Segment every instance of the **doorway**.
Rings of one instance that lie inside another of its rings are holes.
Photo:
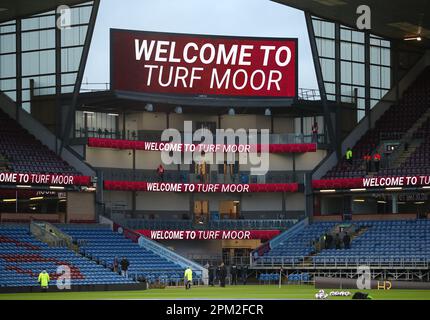
[[[196,200],[198,201],[194,201],[194,223],[197,224],[206,224],[208,220],[209,210],[209,201],[207,200]]]
[[[221,201],[220,204],[219,208],[220,218],[223,219],[238,219],[240,214],[240,201],[236,200],[232,201]]]

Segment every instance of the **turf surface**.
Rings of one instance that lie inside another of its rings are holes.
[[[78,292],[27,293],[11,294],[0,294],[0,300],[85,300],[108,299],[313,299],[318,290],[312,286],[306,285],[284,285],[280,288],[275,285],[248,285],[246,286],[227,286],[226,288],[214,287],[195,287],[187,291],[183,288],[152,289],[140,291]],[[376,300],[430,300],[430,290],[391,290],[387,291],[379,290],[363,290],[368,293]],[[350,300],[352,297],[327,297],[329,299]],[[358,290],[348,290],[352,293]],[[328,293],[332,290],[325,290]]]

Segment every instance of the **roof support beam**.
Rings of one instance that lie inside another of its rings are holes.
[[[309,12],[305,12],[305,15],[309,38],[315,70],[321,99],[322,106],[323,106],[326,131],[328,132],[329,141],[332,151],[337,151],[338,159],[342,158],[341,157],[339,148],[337,148],[336,139],[334,132],[333,124],[331,114],[328,105],[325,87],[324,84],[321,66],[317,47],[316,43],[311,14]]]
[[[94,29],[100,2],[100,0],[94,0],[87,32],[83,48],[83,50],[75,83],[74,88],[71,104],[68,109],[68,113],[66,119],[70,119],[65,124],[60,146],[59,153],[61,155],[63,148],[69,144],[71,127],[74,123],[76,107],[78,99],[82,81],[84,71],[88,56]]]

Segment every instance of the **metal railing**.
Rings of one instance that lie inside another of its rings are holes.
[[[252,267],[257,268],[274,268],[295,269],[355,269],[360,266],[368,266],[372,268],[388,268],[404,269],[408,268],[413,269],[428,269],[430,261],[430,258],[414,257],[397,257],[399,256],[383,257],[355,256],[343,257],[297,256],[262,256],[264,257],[252,258]]]
[[[156,220],[134,219],[124,219],[119,222],[128,228],[134,229],[163,230],[177,230],[194,229],[217,230],[268,230],[266,229],[275,230],[284,230],[289,228],[296,224],[299,220],[295,219],[242,219],[210,220],[202,224],[196,224],[191,220]]]
[[[245,266],[243,265],[249,266],[250,261],[248,256],[242,256],[214,255],[192,254],[186,254],[187,258],[196,262],[204,266],[207,264],[214,266],[216,266],[220,264],[220,262],[224,262],[227,266],[235,265],[238,266]]]
[[[116,131],[98,128],[86,128],[82,127],[75,130],[75,138],[97,138],[116,139],[138,141],[160,142],[162,131],[131,130],[121,131]],[[326,138],[324,134],[319,134],[315,138],[312,134],[290,133],[284,133],[280,134],[269,134],[269,144],[290,144],[317,143],[323,144],[326,142]],[[257,134],[256,141],[261,142],[261,136]],[[182,140],[185,135],[181,132]],[[239,141],[235,142],[239,144]]]
[[[243,171],[232,174],[225,174],[212,171],[203,180],[201,175],[191,172],[188,170],[165,170],[163,180],[162,182],[154,167],[154,170],[110,168],[97,168],[96,170],[103,173],[104,180],[117,180],[138,181],[155,182],[178,183],[218,183],[241,184],[245,184],[280,183],[304,183],[306,171],[293,172],[295,171],[272,171],[262,175],[250,175],[250,171]]]
[[[80,92],[84,93],[85,92],[92,92],[105,91],[110,90],[111,86],[112,85],[108,82],[98,82],[100,83],[92,82],[83,82],[80,89]],[[298,99],[303,100],[309,100],[314,101],[321,100],[321,98],[320,93],[318,89],[302,88],[298,88]]]
[[[313,89],[299,88],[298,91],[298,98],[301,100],[305,100],[316,101],[321,100],[321,98],[320,93],[318,89]]]

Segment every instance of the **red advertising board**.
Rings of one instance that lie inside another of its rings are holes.
[[[235,152],[242,153],[261,152],[261,149],[266,150],[268,149],[270,153],[292,153],[315,152],[317,148],[316,143],[296,143],[292,144],[249,145],[251,144],[243,145],[198,144],[193,144],[192,146],[199,152],[204,151],[205,153],[214,152]],[[121,149],[128,149],[150,151],[183,152],[189,152],[191,149],[191,145],[184,144],[179,144],[164,142],[139,141],[103,138],[88,138],[87,145],[91,147]]]
[[[280,230],[149,230],[145,229],[143,230],[136,230],[136,232],[145,236],[153,240],[250,240],[252,239],[269,240],[280,234]]]
[[[354,188],[396,188],[407,187],[426,186],[430,186],[430,176],[426,175],[419,176],[385,176],[375,177],[353,178],[343,178],[329,179],[313,180],[312,183],[313,188],[318,189],[331,189]]]
[[[153,32],[111,29],[111,86],[113,90],[167,95],[246,97],[257,98],[294,98],[297,94],[297,38],[266,38],[196,35]]]
[[[87,176],[66,175],[52,174],[27,173],[7,172],[0,172],[0,184],[15,184],[22,185],[20,184],[30,185],[56,185],[60,186],[71,185],[77,185],[86,186],[90,185],[91,181],[91,177]]]
[[[250,184],[226,184],[204,183],[176,183],[164,182],[160,183],[156,182],[134,181],[126,181],[104,180],[104,190],[131,191],[154,192],[197,193],[241,193],[264,192],[298,192],[299,187],[297,183],[276,183],[260,184],[256,183]]]

